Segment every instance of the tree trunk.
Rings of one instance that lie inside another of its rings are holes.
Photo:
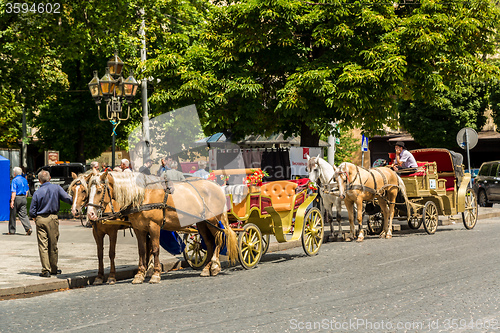
[[[319,145],[320,135],[317,133],[313,133],[311,128],[309,127],[304,123],[302,123],[301,128],[301,141],[300,145],[303,147],[318,147]]]

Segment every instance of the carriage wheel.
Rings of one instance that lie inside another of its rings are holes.
[[[373,235],[378,235],[382,232],[384,219],[383,214],[380,212],[377,213],[369,216],[367,224],[369,233]]]
[[[467,189],[465,197],[465,210],[462,214],[463,222],[466,229],[472,229],[476,225],[478,214],[478,202],[475,193],[472,189]]]
[[[302,240],[302,246],[306,254],[310,256],[316,255],[318,253],[323,241],[324,231],[324,225],[323,218],[319,209],[314,207],[305,214],[304,221],[301,240]]]
[[[438,212],[437,207],[435,203],[431,201],[427,201],[423,209],[422,216],[422,223],[423,221],[425,231],[429,234],[434,234],[437,228],[438,224]]]
[[[418,218],[420,217],[414,216],[409,216],[408,219],[408,225],[410,229],[414,229],[415,230],[420,228],[423,219]]]
[[[270,240],[270,234],[266,234],[268,235],[263,235],[262,241],[263,247],[262,253],[263,255],[266,254],[269,248]]]
[[[207,252],[206,250],[202,248],[201,238],[198,233],[191,234],[189,233],[185,233],[183,239],[184,237],[185,248],[183,252],[184,258],[190,267],[196,270],[202,270],[207,263],[208,259]]]
[[[242,266],[246,269],[251,269],[257,266],[260,260],[263,253],[263,243],[262,234],[260,230],[256,225],[251,223],[244,224],[243,231],[239,233],[238,242],[238,254],[239,260]]]

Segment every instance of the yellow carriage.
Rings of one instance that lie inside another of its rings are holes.
[[[321,212],[315,205],[317,204],[316,193],[311,193],[306,184],[296,181],[283,180],[268,182],[259,187],[249,186],[242,199],[234,200],[236,195],[235,188],[225,187],[228,211],[228,216],[232,229],[238,233],[238,247],[239,261],[244,268],[249,269],[256,267],[262,256],[267,250],[272,235],[280,243],[296,241],[300,239],[305,253],[310,256],[317,254],[322,244],[324,233],[324,224]],[[194,232],[186,234],[184,238],[186,245],[184,256],[189,265],[195,269],[203,267],[206,258],[199,235]],[[214,170],[214,175],[236,175],[252,173],[255,169]],[[237,186],[246,188],[246,185]]]
[[[471,177],[470,173],[464,173],[461,155],[445,149],[429,148],[431,149],[419,149],[411,151],[418,164],[419,168],[399,173],[405,185],[408,198],[407,203],[399,194],[396,206],[395,219],[406,219],[411,229],[417,229],[423,224],[426,232],[432,235],[436,231],[440,215],[454,215],[462,212],[463,223],[466,229],[473,229],[477,221],[478,207],[475,193],[469,186]],[[383,218],[376,203],[367,205],[366,213],[370,214],[368,224],[369,232],[380,233]]]

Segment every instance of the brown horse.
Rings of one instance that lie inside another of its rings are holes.
[[[146,263],[146,235],[150,233],[152,244],[152,253],[154,257],[154,272],[149,283],[159,283],[161,279],[161,268],[159,258],[159,245],[160,229],[175,231],[181,231],[195,223],[207,246],[207,255],[213,259],[205,266],[201,274],[203,276],[217,275],[221,269],[219,258],[219,253],[224,243],[225,235],[229,258],[233,263],[237,256],[237,242],[236,235],[229,225],[227,215],[226,198],[221,187],[213,182],[201,179],[197,179],[187,182],[175,182],[173,188],[167,189],[165,183],[161,178],[140,173],[110,173],[106,172],[99,176],[93,176],[90,181],[89,207],[87,213],[90,220],[97,221],[103,209],[113,198],[117,203],[117,207],[121,207],[129,218],[137,237],[139,254],[139,263],[138,272],[131,283],[142,283],[145,277]],[[218,227],[219,220],[223,223],[224,229]]]
[[[340,164],[334,175],[339,185],[339,197],[344,200],[348,212],[350,225],[351,236],[355,237],[354,222],[354,204],[358,207],[362,207],[363,201],[372,201],[376,198],[384,216],[383,230],[380,236],[382,238],[392,238],[392,223],[396,198],[400,189],[406,201],[408,201],[403,181],[394,171],[386,167],[374,168],[368,170],[347,162]],[[362,214],[358,212],[357,217],[360,229],[357,241],[363,241],[364,237],[362,226]]]
[[[104,264],[103,260],[104,244],[104,239],[105,235],[108,235],[110,244],[109,246],[110,272],[107,281],[108,284],[116,284],[116,279],[115,256],[118,230],[125,228],[125,226],[113,224],[107,224],[100,221],[94,221],[92,224],[93,235],[97,246],[98,266],[98,275],[92,284],[97,285],[104,284]],[[86,205],[88,197],[89,189],[88,183],[91,177],[98,174],[96,173],[90,173],[77,175],[72,173],[73,180],[68,189],[69,194],[73,196],[72,213],[75,216],[82,214],[82,208]],[[110,207],[106,207],[106,211],[111,211]]]

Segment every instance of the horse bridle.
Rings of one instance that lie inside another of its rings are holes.
[[[104,182],[103,186],[105,186],[105,192],[102,196],[100,201],[99,204],[95,204],[87,202],[87,206],[90,206],[98,209],[99,211],[99,218],[103,216],[102,215],[107,205],[110,204],[112,199],[109,187],[107,182]],[[104,200],[106,193],[107,193],[110,199],[110,200],[105,206],[104,204]],[[113,214],[115,213],[114,210],[113,205],[109,205],[111,206],[111,210]],[[89,200],[87,197],[87,201]]]

